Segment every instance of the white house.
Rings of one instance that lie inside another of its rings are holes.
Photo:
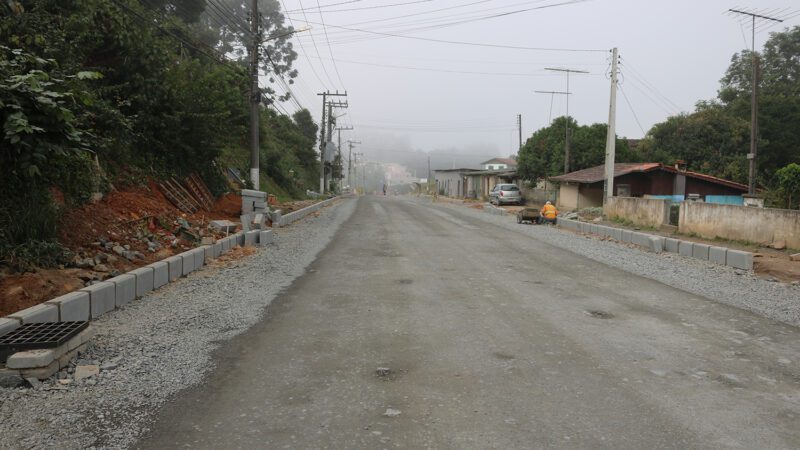
[[[497,170],[514,169],[517,167],[517,163],[515,159],[511,158],[495,158],[488,160],[481,163],[482,170]]]

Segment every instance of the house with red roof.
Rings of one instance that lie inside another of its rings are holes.
[[[696,172],[689,171],[680,165],[670,166],[658,163],[616,163],[614,169],[614,196],[667,199],[677,202],[685,200],[693,200],[711,203],[734,204],[743,205],[743,195],[748,193],[748,186],[727,180]],[[603,205],[604,166],[601,165],[549,178],[560,184],[559,189],[558,205],[565,209],[577,209]]]

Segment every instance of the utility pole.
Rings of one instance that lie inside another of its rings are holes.
[[[615,146],[616,142],[615,124],[616,118],[616,98],[617,88],[618,50],[615,46],[612,51],[611,80],[609,114],[607,133],[605,167],[604,197],[603,202],[605,205],[607,199],[613,197],[614,189]]]
[[[330,102],[326,99],[330,96],[347,96],[347,92],[343,93],[326,91],[326,92],[316,94],[323,96],[322,113],[322,119],[320,129],[320,160],[321,164],[320,175],[320,194],[324,194],[326,190],[326,164],[325,151],[327,143],[331,140],[332,133],[331,129],[332,125],[332,107],[347,107],[347,103],[335,102]]]
[[[567,97],[566,108],[566,122],[565,145],[564,174],[569,173],[570,167],[570,141],[571,137],[570,128],[569,103],[569,97]],[[551,71],[562,72],[566,72],[566,92],[569,92],[569,79],[571,73],[581,73],[585,74],[590,72],[587,71],[561,68],[545,68],[545,70]]]
[[[517,121],[519,138],[519,150],[521,150],[523,145],[522,138],[522,115],[518,113],[517,117]]]
[[[428,193],[430,192],[431,180],[430,158],[428,154],[427,159],[427,189]]]
[[[758,77],[758,57],[755,51],[755,38],[756,18],[761,19],[766,21],[783,22],[783,20],[750,12],[733,9],[729,9],[729,12],[752,17],[752,48],[751,52],[752,58],[752,78],[751,101],[750,152],[747,156],[749,163],[749,177],[748,192],[751,196],[756,194],[756,167],[757,145],[758,123],[758,100],[757,95],[759,82]]]
[[[352,149],[353,151],[353,146],[357,144],[361,144],[361,141],[356,141],[348,140],[347,142],[349,147],[348,156],[348,171],[347,175],[348,185],[351,185],[351,188],[353,188],[353,180],[352,167],[353,169],[352,160],[353,154]]]
[[[251,80],[250,95],[250,144],[251,148],[250,177],[254,189],[259,190],[260,167],[259,156],[259,119],[261,95],[258,83],[258,71],[260,40],[259,24],[260,18],[258,11],[258,0],[251,0],[251,7],[250,15],[251,23],[251,30],[253,37],[252,47],[250,49]]]

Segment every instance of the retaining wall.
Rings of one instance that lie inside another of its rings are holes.
[[[680,206],[678,231],[685,234],[694,233],[699,236],[710,239],[719,238],[768,244],[777,241],[783,240],[789,248],[800,249],[800,211],[768,208],[763,208],[695,202],[682,202]]]
[[[627,220],[637,225],[641,226],[658,228],[662,224],[669,224],[669,202],[663,199],[651,199],[628,197],[612,197],[607,199],[604,209],[604,214],[611,219],[618,218]]]
[[[592,224],[569,219],[557,218],[557,225],[578,232],[596,234],[609,237],[618,241],[630,243],[638,245],[656,253],[660,253],[664,251],[674,253],[740,269],[753,270],[753,253],[741,251],[726,248],[676,239],[596,224]]]

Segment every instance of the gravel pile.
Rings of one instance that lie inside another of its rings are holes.
[[[213,365],[211,354],[223,341],[243,332],[259,321],[272,299],[300,275],[326,245],[339,227],[354,211],[355,201],[343,200],[289,227],[276,230],[275,243],[250,256],[217,266],[209,266],[92,322],[97,334],[87,352],[81,355],[81,364],[97,364],[101,366],[100,375],[63,385],[53,378],[36,388],[0,388],[0,448],[123,448],[131,446],[147,428],[152,413],[172,395],[200,382]]]
[[[549,226],[534,226],[517,223],[514,215],[501,216],[488,214],[482,211],[446,203],[438,203],[433,207],[441,207],[522,233],[533,238],[625,271],[661,282],[673,287],[729,305],[744,309],[777,321],[800,327],[800,286],[767,281],[756,277],[751,271],[744,271],[670,253],[655,254],[644,251],[633,245],[596,239],[588,239],[584,236]],[[419,204],[431,204],[428,199],[418,199]]]

